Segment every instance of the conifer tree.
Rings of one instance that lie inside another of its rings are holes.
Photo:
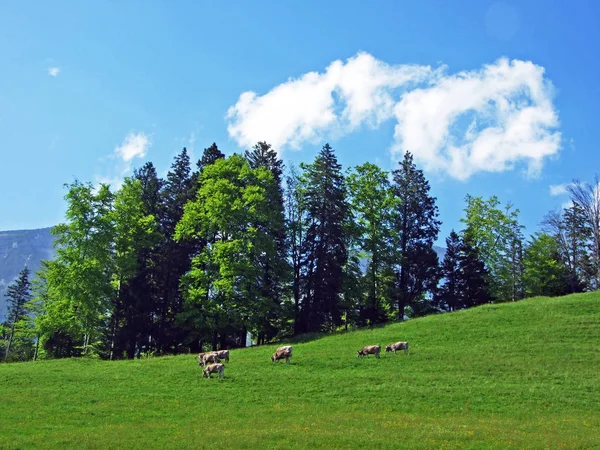
[[[25,266],[20,272],[18,278],[11,284],[8,287],[5,295],[8,301],[8,315],[6,323],[8,330],[8,337],[4,357],[5,361],[8,359],[15,335],[15,331],[18,323],[27,316],[26,304],[31,298],[31,284],[29,280],[29,269]]]
[[[422,300],[427,293],[433,292],[437,283],[438,273],[438,257],[433,248],[433,243],[437,238],[441,222],[437,219],[439,215],[438,209],[435,203],[437,199],[429,194],[430,186],[422,171],[415,166],[411,152],[406,152],[403,159],[400,163],[400,168],[393,171],[394,193],[397,199],[397,204],[394,221],[394,231],[397,235],[395,248],[397,249],[399,262],[396,268],[395,302],[399,319],[403,320],[406,306],[411,306],[415,303]]]
[[[303,332],[330,330],[341,324],[340,304],[342,291],[343,270],[348,258],[347,239],[345,227],[349,212],[341,167],[330,144],[326,144],[317,156],[312,164],[303,164],[303,203],[306,210],[305,225],[306,233],[303,252],[303,296],[300,311],[299,330]]]
[[[176,317],[182,311],[183,303],[183,298],[179,287],[180,279],[190,268],[191,255],[195,249],[194,242],[183,240],[176,242],[174,239],[175,227],[182,217],[186,203],[197,196],[193,189],[193,183],[191,175],[190,159],[185,147],[175,158],[167,175],[161,195],[162,213],[159,223],[165,240],[161,243],[160,272],[160,304],[158,314],[157,340],[160,352],[167,352],[176,348],[184,338],[176,325]]]
[[[476,249],[463,239],[463,237],[452,230],[446,241],[446,253],[440,268],[440,274],[443,283],[436,294],[436,304],[439,309],[450,311],[466,308],[489,302],[490,298],[487,278],[488,274],[483,262],[479,258]]]

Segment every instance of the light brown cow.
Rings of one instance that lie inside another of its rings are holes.
[[[360,350],[357,353],[357,357],[363,356],[367,356],[367,358],[369,354],[374,354],[376,358],[380,358],[380,346],[378,345],[370,345],[364,347]]]
[[[286,359],[286,364],[289,364],[290,360],[292,356],[292,347],[290,346],[285,346],[277,349],[275,353],[272,355],[271,359],[273,363],[281,359]]]
[[[409,347],[408,342],[404,341],[400,341],[386,346],[385,350],[386,352],[393,351],[395,355],[397,350],[404,350],[405,354],[408,354],[409,350]]]
[[[206,353],[204,354],[203,354],[199,362],[199,365],[206,366],[207,363],[220,363],[220,359],[216,353]]]
[[[216,354],[221,360],[225,360],[229,363],[229,350],[218,350],[220,351],[215,351],[205,352],[199,353],[196,357],[199,361],[202,359],[203,355],[214,354]]]
[[[229,350],[220,350],[212,353],[216,353],[218,357],[222,360],[227,360],[225,361],[229,362]]]
[[[203,377],[206,376],[207,378],[211,378],[211,374],[214,373],[218,373],[219,378],[223,379],[224,375],[224,364],[218,363],[213,363],[215,364],[210,364],[206,366],[202,373],[203,373]]]

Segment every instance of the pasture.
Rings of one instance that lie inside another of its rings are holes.
[[[411,448],[600,448],[600,294],[593,293],[557,298],[535,298],[516,303],[489,305],[453,313],[422,318],[380,328],[325,337],[304,343],[294,343],[291,364],[269,360],[278,344],[231,351],[231,361],[225,364],[225,379],[205,378],[193,355],[113,362],[78,359],[0,365],[0,449],[52,448],[56,449],[161,448]],[[410,341],[410,355],[385,353],[385,345],[401,340]],[[356,356],[358,350],[369,343],[382,345],[381,358]]]

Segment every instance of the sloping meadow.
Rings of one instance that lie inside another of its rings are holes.
[[[395,324],[376,329],[356,331],[295,344],[290,365],[282,361],[272,365],[270,357],[277,345],[231,351],[231,361],[225,364],[225,379],[204,379],[193,355],[115,362],[76,359],[0,365],[1,406],[0,419],[0,448],[199,448],[215,446],[224,448],[600,448],[600,295],[593,293],[551,299],[537,298],[510,304],[492,305]],[[410,341],[410,355],[385,353],[384,346],[399,340]],[[356,358],[357,350],[368,344],[382,345],[381,357]]]

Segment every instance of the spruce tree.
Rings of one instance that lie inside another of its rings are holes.
[[[453,311],[458,309],[460,301],[461,275],[460,270],[462,241],[459,236],[453,229],[450,234],[446,239],[446,249],[444,259],[440,267],[440,275],[443,283],[436,295],[436,302],[439,308],[448,311]]]
[[[342,291],[343,270],[348,258],[347,241],[345,226],[349,211],[341,167],[332,148],[326,143],[312,164],[302,166],[305,170],[303,181],[303,201],[306,211],[305,225],[306,233],[303,252],[303,293],[299,331],[306,332],[329,330],[341,324],[340,304]]]
[[[452,230],[446,241],[446,253],[439,272],[443,282],[436,295],[437,308],[448,311],[452,311],[486,303],[490,301],[489,288],[487,282],[488,273],[483,262],[479,259],[476,248],[470,245],[463,237]]]
[[[15,335],[15,330],[18,322],[27,316],[26,304],[31,298],[31,284],[29,280],[29,269],[25,266],[19,274],[18,278],[7,288],[5,295],[8,301],[8,315],[6,323],[8,330],[8,340],[5,351],[4,360],[8,360],[10,351]]]
[[[225,156],[218,147],[216,143],[213,143],[212,145],[204,149],[203,154],[200,160],[196,163],[197,167],[200,172],[207,166],[212,164],[218,160],[224,158]]]
[[[396,241],[399,262],[396,269],[395,303],[397,307],[398,319],[403,320],[406,307],[423,300],[425,294],[434,290],[437,283],[438,271],[438,260],[437,255],[433,248],[433,244],[438,235],[441,222],[437,219],[439,215],[435,197],[429,195],[430,186],[421,169],[416,169],[411,152],[406,152],[403,159],[400,163],[400,168],[393,171],[394,191],[398,201],[394,222],[394,230],[397,236]]]
[[[466,308],[489,303],[492,299],[488,279],[490,274],[480,256],[477,248],[472,245],[468,240],[461,236],[461,246],[459,268],[460,277],[461,275],[459,302],[459,307]]]
[[[174,239],[175,227],[182,217],[186,203],[195,198],[196,194],[193,190],[193,183],[191,175],[190,159],[185,147],[175,158],[167,175],[161,195],[163,207],[162,214],[159,221],[164,240],[161,246],[160,271],[161,278],[159,287],[161,300],[158,315],[158,337],[161,352],[174,351],[184,338],[176,325],[176,317],[182,311],[183,299],[179,287],[180,279],[190,268],[191,255],[194,251],[194,243],[184,240],[175,243]]]

